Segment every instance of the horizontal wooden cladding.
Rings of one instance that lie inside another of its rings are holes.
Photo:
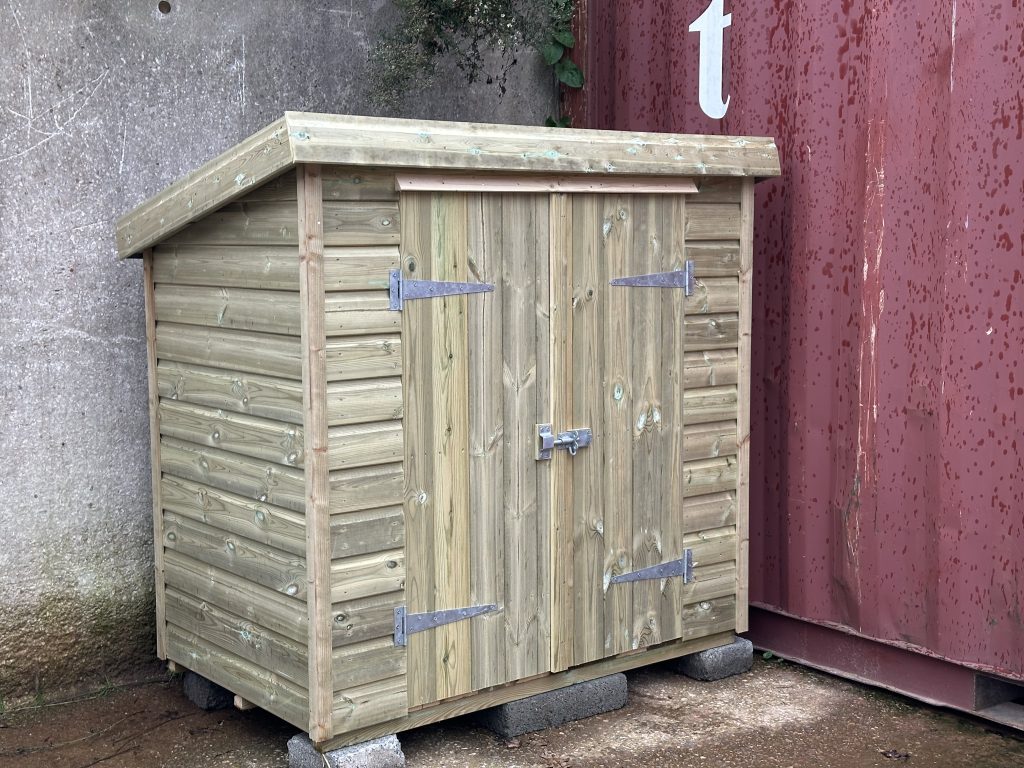
[[[695,567],[693,573],[693,581],[680,587],[679,592],[681,604],[688,604],[732,596],[736,594],[736,579],[737,571],[735,561],[727,560],[722,562]]]
[[[299,338],[249,332],[167,323],[158,324],[156,346],[158,359],[284,378],[301,381],[301,359]]]
[[[604,176],[500,174],[493,173],[481,174],[459,173],[398,173],[395,177],[395,186],[401,191],[477,192],[494,193],[535,193],[540,192],[622,194],[692,194],[698,192],[695,180],[686,178],[647,176],[614,177]]]
[[[738,448],[736,436],[736,422],[733,420],[710,423],[701,423],[687,426],[684,430],[684,455],[690,460],[704,459],[736,454]]]
[[[399,210],[397,202],[335,201],[324,200],[323,205],[323,224],[324,246],[364,246],[398,244],[399,240]]]
[[[196,634],[171,624],[167,627],[167,651],[169,658],[237,694],[304,731],[309,727],[308,694],[305,690],[275,672],[259,667],[229,651],[224,650]]]
[[[288,466],[301,467],[303,463],[303,429],[296,425],[162,398],[158,408],[161,434],[197,444],[221,449],[252,458],[269,461]]]
[[[174,550],[166,550],[165,555],[165,581],[167,585],[198,600],[212,602],[253,623],[303,644],[307,642],[308,620],[306,604],[276,591],[235,575],[228,571],[195,559]]]
[[[259,543],[170,511],[165,511],[163,516],[164,528],[164,547],[182,554],[288,596],[303,600],[306,587],[306,558]]]
[[[701,600],[685,605],[681,612],[681,621],[683,628],[682,639],[686,640],[736,629],[735,622],[736,599],[733,594],[710,600]]]
[[[351,291],[326,293],[325,306],[325,330],[327,336],[345,336],[382,333],[398,333],[401,328],[401,312],[389,310],[389,294],[385,291]]]
[[[332,642],[335,647],[343,646],[384,637],[393,638],[394,626],[394,608],[405,603],[404,593],[400,591],[389,593],[362,599],[341,602],[332,605]]]
[[[158,321],[296,336],[300,336],[299,296],[297,292],[218,287],[158,284],[155,289],[156,316]]]
[[[739,271],[740,245],[739,241],[711,242],[704,242],[699,241],[686,243],[684,247],[685,259],[693,261],[694,265],[694,275],[699,280],[715,277],[738,275]]]
[[[403,446],[402,421],[385,422],[334,427],[329,429],[327,451],[329,468],[337,469],[393,463],[402,460]]]
[[[702,566],[736,560],[737,554],[737,543],[736,530],[734,526],[726,526],[715,529],[687,534],[683,537],[683,547],[692,549],[693,555],[693,563],[695,568]]]
[[[301,354],[299,337],[293,337],[169,323],[157,325],[157,355],[160,359],[301,381]],[[338,338],[328,341],[326,348],[326,365],[328,382],[394,376],[401,373],[401,342],[398,333],[378,336],[359,336]]]
[[[331,542],[330,549],[332,559],[368,554],[402,547],[405,541],[404,528],[404,512],[401,505],[332,515],[330,529]]]
[[[328,385],[326,393],[328,425],[332,426],[398,419],[403,417],[403,399],[401,378],[389,378],[360,380],[349,382],[335,382]]]
[[[303,515],[265,503],[256,501],[199,483],[165,474],[161,480],[160,498],[164,509],[180,515],[299,556],[305,556],[305,519]]]
[[[340,166],[326,166],[321,169],[322,196],[325,201],[349,200],[382,201],[396,200],[398,195],[396,190],[394,173],[386,170],[378,170],[370,168],[355,168]],[[296,200],[297,187],[295,171],[288,171],[247,195],[245,201],[273,201]]]
[[[340,602],[375,596],[403,589],[406,575],[404,549],[395,549],[335,560],[331,564],[331,588],[332,602]]]
[[[683,401],[683,419],[685,424],[697,424],[731,419],[736,420],[738,413],[738,394],[736,385],[698,388],[684,390]]]
[[[333,650],[333,676],[334,690],[341,692],[356,686],[404,675],[406,671],[406,648],[394,645],[393,634],[388,636],[337,648]]]
[[[234,371],[228,371],[160,359],[157,371],[158,390],[161,398],[173,401],[186,402],[298,425],[302,424],[302,390],[300,382]]]
[[[742,178],[718,177],[706,177],[698,180],[698,195],[691,200],[695,203],[729,203],[740,204],[743,184]]]
[[[271,290],[298,291],[298,263],[299,255],[297,246],[244,245],[215,246],[211,245],[161,245],[154,249],[154,281],[159,284],[198,285]]]
[[[687,242],[695,240],[740,240],[742,232],[742,224],[739,203],[701,203],[698,198],[687,202],[684,234]]]
[[[271,671],[304,688],[308,688],[308,666],[306,646],[251,622],[208,600],[201,600],[169,587],[166,592],[167,621],[199,636],[221,648],[234,654],[261,668]]]
[[[736,490],[738,477],[738,459],[734,456],[729,456],[703,460],[688,461],[683,465],[683,493],[684,497]]]
[[[692,295],[685,297],[685,313],[690,314],[700,314],[738,312],[739,308],[739,282],[738,277],[710,277],[696,279]]]
[[[691,496],[685,499],[683,505],[683,521],[682,534],[695,533],[725,526],[735,525],[738,508],[737,505],[736,490],[708,494],[697,496]]]
[[[346,689],[335,693],[333,705],[333,733],[338,734],[377,724],[386,720],[394,719],[395,713],[407,711],[407,677],[403,674],[392,678]]]
[[[330,494],[329,507],[331,514],[350,512],[397,505],[402,503],[404,491],[404,476],[402,463],[397,463],[371,467],[331,471],[329,476]]]
[[[739,319],[737,313],[712,315],[689,315],[684,318],[685,343],[686,349],[691,351],[719,349],[738,346],[739,330]]]
[[[299,291],[298,246],[248,245],[159,245],[154,251],[154,279],[156,283],[266,290]],[[399,251],[396,245],[326,248],[324,255],[325,291],[370,290],[387,290],[389,270],[399,267]]]
[[[738,380],[738,351],[734,349],[726,349],[715,351],[688,352],[684,354],[684,385],[685,389],[732,384],[736,384]]]
[[[175,476],[297,512],[305,513],[305,488],[303,472],[271,462],[260,461],[219,449],[206,447],[166,436],[161,441],[161,470]]]

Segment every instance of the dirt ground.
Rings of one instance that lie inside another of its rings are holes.
[[[506,742],[462,718],[400,735],[409,768],[444,767],[499,768],[857,768],[914,766],[944,768],[1024,768],[1024,738],[995,730],[983,724],[784,662],[758,660],[751,673],[716,683],[698,683],[656,666],[629,674],[629,702],[622,710]],[[296,729],[259,710],[202,713],[183,697],[179,681],[167,681],[108,691],[86,701],[12,711],[0,716],[0,768],[172,766],[184,768],[282,768],[287,765],[285,743]]]

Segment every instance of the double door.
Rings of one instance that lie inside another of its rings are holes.
[[[403,315],[406,456],[406,602],[409,615],[461,611],[463,617],[408,636],[409,707],[425,705],[477,690],[564,669],[687,636],[695,620],[713,632],[734,627],[734,609],[728,602],[693,608],[698,586],[687,569],[697,560],[730,562],[735,585],[735,529],[701,539],[686,518],[695,489],[726,523],[736,503],[736,399],[700,425],[687,425],[686,390],[729,368],[728,352],[708,351],[701,334],[728,332],[699,321],[687,326],[690,313],[736,312],[738,299],[737,277],[704,279],[690,298],[675,277],[685,272],[686,194],[407,192],[402,194],[402,278],[493,286],[490,292],[448,295],[405,303]],[[554,437],[571,430],[590,429],[590,444],[555,446],[544,459],[538,425],[548,424]],[[631,285],[629,278],[670,272],[672,288]]]

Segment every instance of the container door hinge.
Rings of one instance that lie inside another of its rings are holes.
[[[608,584],[660,579],[678,576],[683,576],[683,584],[693,582],[693,558],[692,549],[685,549],[682,558],[626,573],[616,575],[611,578]]]
[[[685,296],[692,296],[695,282],[694,273],[694,264],[693,260],[686,260],[682,270],[623,277],[612,279],[609,283],[614,286],[643,287],[672,288],[683,288]]]
[[[404,302],[408,300],[477,293],[490,292],[494,291],[494,285],[486,283],[451,282],[423,280],[414,280],[403,277],[401,270],[395,269],[390,271],[389,284],[389,309],[393,311],[403,310]]]
[[[494,604],[483,605],[421,613],[407,613],[405,606],[399,606],[394,609],[394,645],[399,646],[407,646],[407,636],[440,626],[460,621],[498,610],[498,606]]]

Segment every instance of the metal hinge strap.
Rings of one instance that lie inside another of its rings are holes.
[[[635,571],[614,576],[610,579],[609,584],[659,579],[679,576],[683,576],[683,583],[689,583],[693,581],[693,558],[692,549],[685,549],[682,558],[657,565],[644,568]]]
[[[681,270],[623,277],[612,279],[609,283],[614,286],[643,287],[672,288],[683,288],[686,296],[692,296],[694,288],[694,264],[693,260],[686,260]]]
[[[453,282],[422,280],[414,280],[403,277],[401,270],[395,269],[390,271],[389,282],[389,309],[395,311],[403,310],[404,302],[408,300],[477,293],[490,292],[494,291],[494,285],[486,283]]]
[[[399,606],[394,609],[394,645],[399,646],[407,646],[407,636],[440,626],[460,621],[498,610],[498,606],[494,604],[483,605],[421,613],[407,613],[405,606]]]

